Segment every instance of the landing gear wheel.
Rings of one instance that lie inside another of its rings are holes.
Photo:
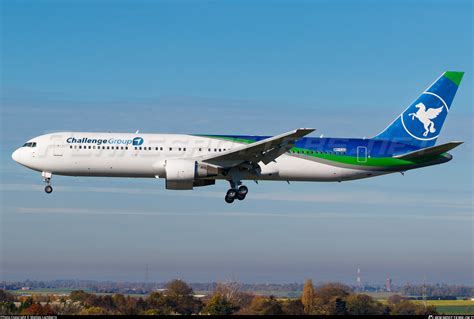
[[[244,185],[242,185],[238,188],[238,192],[241,196],[242,194],[245,199],[245,195],[246,196],[248,192],[248,188]]]
[[[234,189],[229,189],[226,194],[226,198],[227,197],[234,199],[236,197],[237,193],[238,192]]]
[[[230,204],[231,203],[233,203],[235,199],[238,194],[236,190],[232,188],[228,190],[225,197],[225,201]]]
[[[44,189],[47,194],[48,192],[48,194],[52,192],[53,190],[52,186],[48,185],[44,187]]]
[[[245,194],[241,194],[239,191],[236,196],[237,199],[240,200],[244,200],[246,196]]]

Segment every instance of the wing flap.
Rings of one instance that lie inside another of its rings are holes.
[[[393,156],[395,158],[408,160],[416,158],[432,156],[440,155],[447,152],[452,149],[462,144],[464,142],[460,141],[454,141],[452,142],[451,142],[435,146],[425,148],[404,154],[397,155]]]

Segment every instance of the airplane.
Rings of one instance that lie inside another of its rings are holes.
[[[306,137],[315,130],[311,128],[300,128],[275,136],[221,135],[197,134],[152,134],[74,132],[58,132],[34,137],[12,153],[13,160],[28,168],[40,172],[46,185],[44,190],[48,194],[52,192],[51,179],[53,175],[152,178],[165,178],[165,189],[190,190],[196,187],[214,185],[217,180],[227,180],[231,185],[225,196],[226,203],[233,203],[235,199],[244,200],[248,193],[248,187],[243,184],[244,180],[288,181],[330,181],[341,182],[378,176],[398,172],[403,174],[409,170],[450,162],[453,156],[447,152],[464,142],[455,141],[439,145],[435,144],[464,73],[447,71],[437,79],[402,113],[379,134],[371,138]]]

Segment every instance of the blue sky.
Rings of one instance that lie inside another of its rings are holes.
[[[313,278],[315,282],[332,280],[355,283],[356,269],[361,267],[363,281],[382,284],[389,275],[396,284],[427,281],[474,284],[473,213],[472,3],[468,1],[357,1],[255,1],[206,2],[202,1],[119,1],[2,1],[1,36],[1,151],[0,280],[72,278],[106,280],[144,280],[147,263],[150,280],[163,281],[178,277],[194,282],[234,279],[246,282],[290,282]],[[227,182],[189,192],[165,191],[162,180],[53,177],[54,194],[45,195],[40,175],[11,161],[10,153],[27,139],[48,132],[68,130],[162,133],[277,134],[298,127],[315,127],[318,135],[348,137],[372,136],[379,132],[446,69],[466,72],[438,143],[460,139],[466,143],[452,152],[455,160],[440,166],[347,183],[248,183],[251,192],[246,200],[229,206],[223,200]]]

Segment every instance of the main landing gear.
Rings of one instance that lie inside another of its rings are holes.
[[[225,197],[225,201],[230,204],[231,203],[233,203],[235,199],[242,200],[244,200],[248,192],[248,188],[244,185],[242,185],[237,188],[234,187],[228,190]]]
[[[235,199],[244,200],[248,192],[248,188],[244,185],[242,185],[242,177],[243,177],[241,172],[239,168],[234,167],[227,172],[228,180],[230,184],[230,188],[227,192],[225,197],[225,201],[230,204],[234,202]]]
[[[42,172],[43,180],[46,184],[45,188],[44,189],[47,194],[48,194],[52,193],[53,189],[53,187],[51,185],[51,180],[52,174],[47,172]]]

